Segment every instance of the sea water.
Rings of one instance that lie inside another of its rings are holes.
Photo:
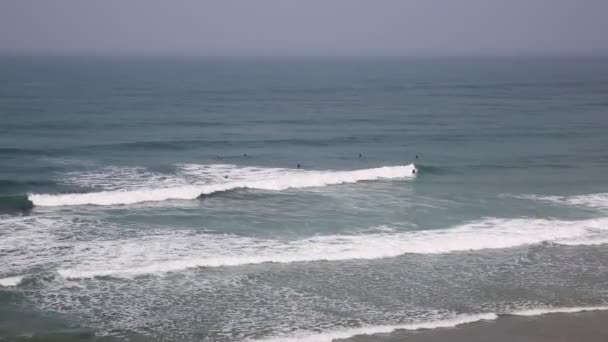
[[[537,315],[543,313],[606,309],[608,295],[608,58],[537,58],[233,60],[73,57],[4,57],[0,64],[0,340],[24,339],[34,335],[42,340],[285,341],[321,341],[406,329],[433,328],[495,318],[503,314]]]

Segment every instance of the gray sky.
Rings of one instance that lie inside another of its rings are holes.
[[[228,56],[252,55],[258,56],[293,55],[377,55],[397,56],[553,53],[591,53],[608,51],[608,0],[325,0],[213,0],[0,0],[0,52],[9,53],[95,54],[150,54]]]

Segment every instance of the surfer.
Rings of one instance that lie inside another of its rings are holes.
[[[298,170],[299,168],[300,170],[301,166],[298,162],[297,167]]]

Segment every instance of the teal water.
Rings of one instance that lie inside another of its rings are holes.
[[[0,340],[70,340],[233,341],[256,340],[323,341],[418,324],[472,320],[489,313],[506,314],[528,309],[549,310],[608,306],[608,151],[608,60],[603,58],[407,60],[240,60],[222,61],[98,58],[3,58],[0,69]]]

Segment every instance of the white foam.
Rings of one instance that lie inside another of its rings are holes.
[[[589,194],[572,196],[547,196],[526,194],[522,195],[505,195],[514,198],[526,199],[549,202],[554,204],[586,207],[598,209],[608,209],[608,193],[597,193],[593,194]]]
[[[191,185],[139,189],[133,190],[118,190],[87,193],[53,195],[49,194],[29,194],[29,199],[36,206],[98,205],[115,205],[175,199],[190,200],[206,194],[242,188],[279,191],[291,188],[299,188],[320,187],[339,184],[382,179],[409,178],[415,177],[415,166],[411,164],[404,166],[396,166],[350,171],[312,171],[281,169],[244,168],[235,172],[239,176],[234,179],[230,177],[201,184],[196,183]],[[190,169],[184,168],[184,171],[192,172],[194,168],[190,165]],[[246,175],[248,171],[252,171],[250,176]],[[218,171],[216,167],[211,171]]]
[[[77,258],[81,256],[74,253],[74,248],[85,241],[97,240],[101,229],[103,229],[105,238],[110,239],[117,235],[124,237],[131,234],[129,226],[118,226],[110,222],[84,216],[77,213],[78,217],[71,216],[67,211],[58,214],[44,215],[25,215],[21,216],[7,215],[0,215],[0,271],[6,275],[38,273],[42,271],[55,271],[59,265],[64,265],[73,262],[73,258]]]
[[[564,245],[577,246],[585,245],[588,246],[595,246],[599,245],[608,244],[608,237],[604,236],[605,237],[595,236],[596,237],[588,236],[590,237],[585,237],[577,239],[560,241],[560,244]]]
[[[199,267],[215,267],[267,263],[285,263],[315,261],[331,261],[355,259],[373,259],[395,257],[406,253],[433,254],[475,250],[507,248],[544,242],[590,244],[608,237],[608,218],[578,221],[565,221],[541,219],[504,219],[490,218],[447,229],[437,230],[366,233],[355,235],[327,235],[298,240],[261,239],[231,235],[205,234],[183,231],[119,240],[82,242],[76,250],[78,263],[59,269],[59,274],[65,278],[89,278],[99,276],[110,276],[127,277],[144,274],[156,274]]]
[[[334,330],[319,333],[311,332],[306,332],[285,336],[280,336],[257,340],[255,341],[272,342],[322,342],[326,341],[330,342],[336,339],[344,339],[359,335],[367,335],[393,332],[397,330],[411,330],[431,329],[453,327],[464,324],[476,322],[483,320],[494,320],[499,317],[493,313],[483,313],[474,315],[464,315],[449,319],[434,321],[397,325],[382,325]]]
[[[159,188],[176,187],[190,184],[186,179],[172,175],[153,172],[143,167],[108,166],[91,170],[70,172],[63,175],[61,182],[68,185],[72,185],[80,187],[106,191],[129,190],[140,190],[154,187]]]
[[[14,276],[12,277],[0,278],[0,287],[13,287],[18,286],[21,282],[23,278],[23,276]]]
[[[453,318],[434,321],[397,325],[381,325],[331,330],[323,332],[303,332],[287,335],[254,340],[249,341],[270,342],[330,342],[336,339],[345,339],[360,335],[386,334],[399,330],[411,330],[431,329],[455,327],[460,325],[482,321],[489,321],[498,319],[499,315],[495,313],[482,313],[471,315],[461,315]],[[591,306],[589,307],[568,307],[546,308],[535,308],[522,310],[506,313],[507,315],[528,316],[535,316],[556,313],[574,313],[592,311],[603,311],[608,310],[608,306]]]
[[[573,313],[593,311],[604,311],[608,310],[608,306],[592,306],[588,307],[567,307],[545,308],[538,308],[528,309],[512,312],[509,314],[520,316],[535,316],[548,314],[559,313]]]
[[[58,253],[52,247],[57,247],[56,238],[53,233],[54,229],[60,229],[70,222],[66,219],[56,219],[36,217],[35,215],[29,215],[25,216],[0,216],[0,268],[3,272],[11,274],[18,274],[27,273],[28,269],[39,266],[55,258]]]

